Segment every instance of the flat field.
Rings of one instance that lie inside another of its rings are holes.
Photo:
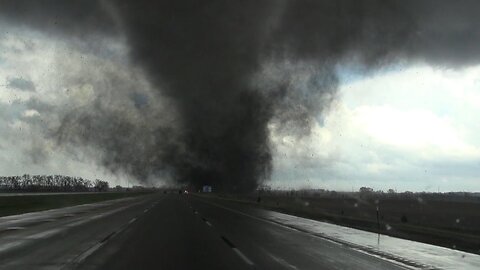
[[[11,196],[0,196],[0,216],[5,216],[45,210],[64,207],[97,202],[128,197],[150,194],[146,192],[92,192],[88,193],[54,194],[56,193],[38,195],[25,193]]]

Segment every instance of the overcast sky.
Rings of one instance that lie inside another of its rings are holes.
[[[356,190],[363,186],[386,190],[392,188],[401,191],[480,191],[480,120],[480,66],[457,69],[434,68],[422,63],[398,65],[366,74],[348,66],[339,66],[337,71],[341,81],[339,97],[316,123],[310,136],[300,137],[277,132],[274,124],[270,125],[274,154],[274,168],[270,185],[283,188],[324,188],[334,190]],[[130,178],[119,172],[113,174],[99,165],[100,154],[94,149],[78,151],[57,145],[46,129],[39,129],[42,119],[56,119],[60,106],[74,107],[93,102],[103,87],[110,87],[106,80],[112,73],[121,78],[118,84],[133,88],[143,94],[129,95],[125,89],[125,106],[139,106],[148,100],[150,86],[141,71],[128,63],[128,49],[122,38],[97,40],[93,50],[89,41],[55,38],[27,28],[9,26],[8,30],[0,33],[0,175],[43,174],[63,174],[108,180],[112,183],[125,185]],[[80,81],[76,74],[83,74]]]
[[[279,186],[290,186],[321,187],[331,189],[356,190],[363,185],[385,190],[391,188],[401,191],[409,190],[420,191],[480,191],[480,124],[477,119],[480,112],[480,67],[474,67],[458,70],[439,69],[419,64],[383,71],[364,77],[345,70],[340,91],[341,98],[333,106],[326,116],[323,122],[317,125],[312,136],[299,142],[287,137],[273,137],[277,145],[275,183]],[[300,179],[296,183],[290,179]]]
[[[89,179],[101,178],[116,184],[127,185],[130,179],[121,173],[114,174],[98,165],[101,154],[92,149],[88,152],[71,149],[58,145],[50,132],[54,130],[47,126],[57,124],[64,108],[79,108],[93,102],[105,87],[113,87],[109,81],[113,74],[118,74],[123,79],[118,82],[118,95],[122,95],[122,85],[131,89],[138,87],[149,90],[147,85],[140,73],[126,64],[126,49],[120,40],[96,40],[97,49],[90,48],[91,40],[66,40],[55,38],[27,28],[8,25],[7,30],[0,33],[0,126],[0,175],[45,174],[61,174],[85,177]],[[124,104],[124,107],[131,106],[135,104]]]

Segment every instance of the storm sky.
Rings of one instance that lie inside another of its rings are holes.
[[[129,181],[156,185],[174,183],[198,186],[209,183],[225,191],[249,191],[261,183],[283,188],[319,188],[350,190],[365,186],[382,189],[442,191],[457,190],[479,191],[480,174],[480,126],[474,117],[480,113],[480,62],[478,6],[475,1],[446,2],[440,1],[340,1],[335,4],[328,1],[255,1],[238,4],[221,2],[165,1],[152,6],[148,1],[131,4],[121,1],[80,1],[70,5],[59,5],[54,1],[47,1],[40,6],[21,1],[1,1],[4,8],[0,14],[0,125],[0,175],[16,175],[25,173],[62,174],[104,179],[124,185]]]

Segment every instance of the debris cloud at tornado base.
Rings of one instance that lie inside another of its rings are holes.
[[[174,182],[198,187],[207,183],[219,190],[237,192],[250,191],[269,178],[272,169],[272,147],[269,136],[273,130],[299,136],[308,136],[311,125],[337,97],[338,80],[336,70],[339,65],[356,65],[367,73],[392,64],[425,62],[439,67],[458,68],[477,63],[480,57],[479,4],[475,1],[286,1],[147,1],[117,1],[45,1],[40,4],[27,1],[3,1],[1,15],[7,20],[65,38],[86,38],[101,35],[123,36],[129,49],[129,62],[144,71],[153,91],[151,95],[137,94],[137,89],[128,89],[113,75],[109,88],[101,89],[95,100],[82,107],[56,109],[61,121],[46,133],[59,144],[76,148],[93,147],[102,150],[101,164],[113,172],[122,171],[140,181],[157,177],[170,177]],[[122,107],[116,101],[122,92],[133,101],[134,106]]]

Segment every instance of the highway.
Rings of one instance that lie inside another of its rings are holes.
[[[72,207],[13,217],[0,218],[0,269],[370,269],[405,269],[405,267],[350,248],[332,241],[274,223],[263,218],[267,212],[236,203],[202,198],[192,195],[166,194],[156,194],[136,198],[124,199],[91,205]]]

